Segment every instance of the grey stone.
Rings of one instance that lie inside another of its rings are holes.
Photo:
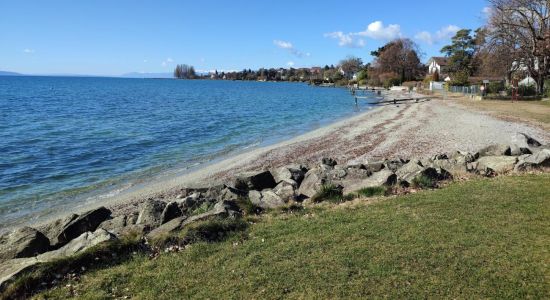
[[[287,181],[281,181],[273,190],[274,193],[278,196],[285,202],[287,202],[295,199],[296,194],[295,193],[296,185],[291,183]]]
[[[339,183],[343,188],[343,193],[348,194],[364,188],[382,186],[387,186],[395,184],[397,181],[397,176],[393,172],[388,169],[384,169],[380,171],[372,173],[372,175],[366,178],[353,178],[347,179],[347,178]]]
[[[0,261],[8,259],[30,257],[35,256],[49,250],[50,244],[49,239],[39,231],[30,227],[22,227],[0,238]]]
[[[179,206],[177,202],[173,201],[173,202],[168,203],[165,207],[161,215],[161,218],[160,223],[163,224],[175,218],[183,215],[183,213]]]
[[[372,162],[364,165],[365,169],[368,171],[373,172],[371,173],[377,172],[385,168],[384,162]]]
[[[481,149],[479,152],[479,156],[481,157],[486,156],[503,156],[508,154],[506,153],[510,153],[510,148],[508,145],[500,144],[493,144]]]
[[[57,237],[58,242],[57,246],[64,245],[73,239],[77,238],[82,234],[89,231],[93,231],[97,229],[100,224],[104,221],[110,218],[111,212],[110,210],[104,207],[100,207],[95,209],[90,210],[80,215],[69,223],[63,227],[62,231]]]
[[[127,224],[127,216],[123,215],[110,219],[105,221],[100,224],[99,227],[108,231],[111,231],[119,229],[125,227]]]
[[[37,264],[53,261],[65,257],[77,254],[106,241],[117,239],[114,235],[102,229],[98,229],[94,232],[87,232],[74,239],[64,246],[54,251],[46,252],[34,257],[26,258],[19,258],[5,261],[0,263],[0,290],[2,290],[11,282],[16,279],[19,275],[28,270],[32,270]]]
[[[158,200],[152,200],[150,199],[142,204],[140,210],[138,218],[135,224],[149,225],[155,227],[160,225],[161,221],[162,213],[166,205],[166,203],[162,201]]]
[[[62,232],[65,227],[79,216],[76,214],[71,214],[63,218],[58,219],[54,222],[48,223],[39,227],[38,230],[46,235],[50,242],[50,246],[53,248],[58,248],[63,244],[58,239]]]
[[[29,258],[21,258],[8,260],[4,261],[0,261],[0,292],[6,288],[8,284],[12,282],[22,273],[32,269],[36,264],[41,263],[34,257]]]
[[[488,174],[497,173],[502,174],[513,170],[518,159],[517,157],[513,156],[485,156],[478,159],[477,164],[477,171],[482,174]]]
[[[234,203],[230,201],[220,201],[210,210],[206,212],[201,214],[188,217],[184,216],[176,218],[156,228],[147,234],[147,237],[153,239],[161,238],[171,233],[177,232],[182,229],[187,225],[196,222],[206,220],[213,217],[219,217],[224,218],[231,217],[235,217],[239,215],[238,209]]]
[[[56,250],[44,253],[36,257],[40,261],[49,261],[60,258],[65,257],[71,256],[78,253],[85,251],[85,250],[104,242],[116,239],[116,236],[109,232],[105,230],[100,228],[92,232],[85,232],[62,247]]]
[[[528,135],[524,133],[517,133],[512,137],[512,141],[520,147],[523,148],[538,147],[542,146],[540,142]]]
[[[411,161],[404,165],[395,172],[397,176],[398,180],[402,185],[409,186],[415,178],[419,175],[424,171],[424,167],[421,166],[418,160],[411,160]]]
[[[299,185],[304,178],[306,171],[307,173],[307,168],[301,165],[293,164],[294,165],[289,165],[278,168],[271,171],[274,179],[277,184],[283,181],[287,181],[291,180],[295,182]]]
[[[386,169],[387,167],[390,171],[395,172],[400,168],[407,163],[409,162],[400,158],[394,158],[396,159],[385,160],[384,163]]]
[[[543,149],[538,151],[534,154],[524,156],[520,158],[518,163],[515,168],[515,169],[520,171],[535,168],[550,167],[550,149]]]
[[[321,186],[327,183],[327,174],[322,168],[318,167],[310,170],[306,173],[305,177],[300,186],[297,192],[298,195],[303,196],[310,198],[316,194],[321,188]]]
[[[234,186],[236,189],[245,191],[254,190],[262,190],[268,188],[272,188],[276,186],[276,183],[272,175],[269,171],[264,171],[262,172],[248,172],[240,174],[235,181]]]
[[[285,205],[285,201],[271,190],[263,190],[265,191],[253,193],[251,197],[249,194],[250,200],[253,204],[257,206],[265,209],[274,208],[280,207]]]
[[[219,199],[225,201],[235,201],[242,197],[246,196],[246,192],[234,188],[228,187],[226,187],[221,193]]]

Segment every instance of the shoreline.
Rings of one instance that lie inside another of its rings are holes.
[[[262,146],[255,146],[247,148],[225,155],[213,159],[186,169],[177,168],[164,171],[149,180],[136,183],[120,192],[110,196],[104,196],[112,193],[112,191],[89,197],[85,199],[94,198],[87,203],[72,207],[71,213],[78,213],[103,206],[112,209],[114,217],[126,211],[128,207],[133,207],[149,198],[164,198],[179,191],[184,187],[202,187],[208,185],[223,183],[223,177],[212,180],[216,174],[244,165],[249,160],[274,149],[287,147],[292,144],[299,143],[315,138],[321,138],[330,132],[376,111],[383,107],[372,106],[365,110],[347,117],[340,117],[333,121],[327,121],[324,125],[289,138],[283,138],[279,141]],[[69,213],[68,209],[60,212],[39,218],[30,222],[33,226],[39,226],[65,216]],[[208,180],[207,184],[199,182]],[[9,228],[13,229],[21,225]]]
[[[472,151],[481,146],[497,142],[508,143],[513,133],[525,132],[544,142],[550,141],[550,134],[523,122],[500,120],[485,113],[458,106],[452,101],[433,99],[422,103],[405,103],[394,105],[375,106],[354,116],[333,122],[292,138],[225,157],[221,157],[182,172],[175,171],[170,174],[163,174],[136,185],[118,194],[78,206],[73,210],[67,209],[34,221],[32,225],[40,225],[61,217],[71,212],[78,212],[103,206],[107,207],[113,211],[113,216],[127,214],[137,210],[140,204],[149,199],[173,200],[178,197],[183,188],[202,187],[225,183],[228,178],[234,177],[241,172],[253,170],[266,170],[292,163],[300,163],[309,164],[318,162],[322,157],[332,157],[343,163],[358,163],[385,158],[398,157],[427,157],[439,153],[459,150]],[[389,91],[384,94],[397,97],[402,93]]]

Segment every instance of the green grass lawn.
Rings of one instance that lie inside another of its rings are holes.
[[[370,204],[357,203],[303,210],[297,213],[279,213],[264,217],[241,234],[236,234],[224,242],[209,244],[196,244],[181,252],[164,254],[154,260],[138,255],[122,265],[89,272],[69,288],[64,283],[59,287],[40,294],[36,298],[69,298],[73,288],[81,298],[95,299],[128,296],[139,299],[217,298],[225,299],[318,298],[505,298],[550,298],[550,174],[502,177],[451,184],[443,189],[390,198]]]

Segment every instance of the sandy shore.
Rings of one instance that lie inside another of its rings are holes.
[[[484,146],[496,143],[511,143],[513,135],[519,132],[527,134],[545,143],[550,142],[550,133],[538,127],[522,122],[498,119],[486,113],[472,110],[451,100],[432,99],[418,103],[406,103],[377,106],[370,110],[345,120],[334,123],[286,141],[269,146],[255,149],[208,165],[186,174],[167,177],[153,180],[135,187],[124,193],[85,205],[82,209],[103,205],[112,208],[114,215],[129,213],[136,210],[140,203],[149,198],[174,199],[185,187],[200,187],[227,182],[228,179],[243,171],[269,169],[291,163],[315,163],[324,157],[332,157],[342,164],[350,162],[361,162],[396,157],[428,157],[437,154],[459,150],[466,151],[475,151]],[[411,97],[397,92],[387,92],[386,98]]]

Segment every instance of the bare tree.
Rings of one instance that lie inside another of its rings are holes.
[[[346,78],[349,79],[356,73],[360,71],[363,65],[362,59],[357,57],[351,56],[349,56],[345,59],[340,61],[339,65],[343,71]]]
[[[530,76],[536,79],[538,84],[538,92],[542,94],[544,87],[544,78],[550,74],[550,0],[488,0],[491,4],[491,16],[490,14],[487,34],[489,46],[494,49],[504,49],[514,61],[510,68],[526,69]]]
[[[416,44],[409,39],[397,39],[385,45],[375,52],[377,56],[373,64],[373,72],[380,74],[397,74],[397,78],[402,82],[408,80],[412,80],[419,76],[423,69],[420,63],[420,52]]]

